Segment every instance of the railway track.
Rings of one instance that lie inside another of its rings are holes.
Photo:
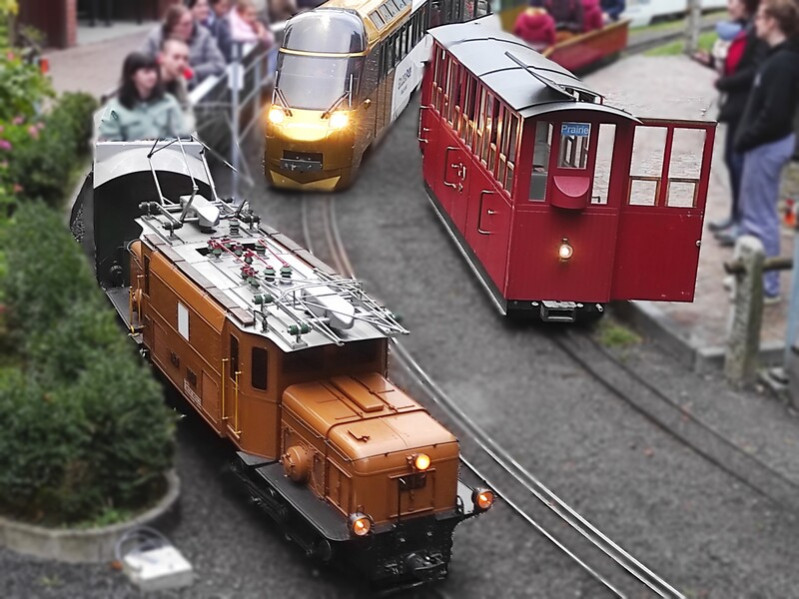
[[[608,351],[587,335],[578,335],[572,330],[564,330],[552,337],[556,345],[595,380],[618,398],[668,434],[744,485],[790,511],[799,513],[799,485],[741,448],[685,409],[681,405],[629,367],[618,360]]]
[[[655,596],[681,599],[682,594],[585,519],[503,449],[441,389],[401,342],[395,338],[391,345],[391,355],[422,394],[446,416],[448,422],[464,440],[463,449],[474,457],[462,457],[463,464],[475,476],[494,489],[512,511],[526,523],[562,551],[613,597]],[[355,274],[337,226],[334,198],[326,198],[316,201],[317,206],[311,207],[309,199],[304,197],[302,207],[302,228],[309,251],[327,253],[330,261],[344,275],[352,278]],[[324,238],[327,251],[313,242]],[[317,213],[316,223],[311,216],[312,209]],[[430,590],[433,595],[443,596],[438,590]]]

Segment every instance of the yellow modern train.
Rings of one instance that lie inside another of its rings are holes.
[[[343,189],[352,184],[366,148],[383,134],[407,105],[412,93],[421,84],[424,62],[429,54],[429,41],[425,34],[429,27],[464,19],[465,0],[331,0],[318,8],[296,16],[287,23],[277,63],[277,73],[272,103],[267,116],[264,168],[267,180],[276,187],[301,190],[330,191]]]

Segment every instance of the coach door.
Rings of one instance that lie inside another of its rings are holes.
[[[693,301],[715,129],[715,123],[690,121],[668,121],[643,119],[633,130],[632,151],[626,196],[621,199],[612,291],[612,300],[637,299],[672,301]]]

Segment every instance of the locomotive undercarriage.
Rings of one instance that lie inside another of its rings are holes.
[[[357,538],[351,537],[347,519],[315,496],[310,499],[306,488],[296,484],[286,477],[281,463],[238,452],[230,470],[244,487],[251,501],[272,518],[286,538],[296,543],[310,556],[325,562],[337,561],[356,570],[373,589],[382,591],[409,588],[442,580],[447,576],[451,553],[453,532],[458,523],[474,514],[471,498],[471,489],[459,481],[459,508],[442,514],[377,525],[367,537]]]

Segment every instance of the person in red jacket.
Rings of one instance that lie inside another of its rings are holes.
[[[583,32],[587,32],[603,28],[604,24],[603,11],[599,0],[582,0],[583,12]]]
[[[520,13],[514,25],[513,33],[522,39],[536,49],[540,51],[554,44],[556,35],[555,22],[545,9],[539,8],[531,7]]]

